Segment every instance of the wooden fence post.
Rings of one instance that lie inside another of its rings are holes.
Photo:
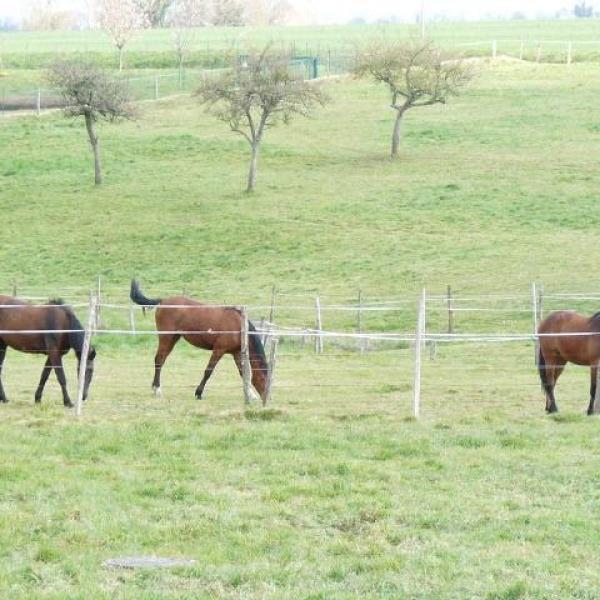
[[[423,289],[418,305],[418,310],[417,323],[415,336],[414,353],[415,351],[414,363],[413,406],[413,417],[418,418],[420,414],[421,380],[421,360],[422,346],[425,329],[425,313],[426,291]]]
[[[38,117],[41,116],[41,90],[39,89],[37,90],[36,101],[36,112]]]
[[[497,40],[493,40],[492,43],[492,58],[495,59],[497,58]]]
[[[251,368],[249,356],[248,331],[248,320],[246,306],[240,308],[241,316],[241,350],[242,372],[244,399],[246,405],[248,405],[252,399],[251,388]]]
[[[523,60],[524,54],[524,42],[525,41],[521,40],[520,47],[519,60]]]
[[[276,288],[273,284],[271,292],[271,300],[269,316],[269,323],[272,325],[274,322],[275,299],[276,295]]]
[[[541,42],[538,42],[537,52],[536,57],[536,62],[538,62],[538,64],[541,60],[541,50],[542,46]]]
[[[97,279],[96,300],[95,326],[96,328],[100,327],[101,295],[101,276],[99,275]]]
[[[265,406],[270,402],[276,364],[276,356],[278,343],[278,339],[276,336],[272,341],[270,349],[270,355],[268,371],[267,380],[266,391],[263,400],[263,406]]]
[[[323,339],[321,334],[322,328],[321,308],[320,301],[320,297],[317,295],[315,299],[316,322],[315,349],[315,354],[323,354]]]
[[[571,65],[572,61],[572,42],[570,41],[568,42],[567,51],[567,65]]]
[[[17,295],[17,286],[16,281],[14,284],[13,282],[13,286],[12,293],[13,297],[16,297]]]
[[[76,409],[75,413],[77,417],[81,416],[82,408],[83,396],[85,385],[85,375],[87,367],[88,356],[96,317],[96,296],[90,292],[88,323],[84,333],[84,341],[81,356],[79,363],[78,382],[78,389],[76,403]]]
[[[159,96],[159,76],[155,76],[154,81],[154,100],[158,100]]]

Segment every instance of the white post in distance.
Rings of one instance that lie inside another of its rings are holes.
[[[421,379],[421,361],[422,347],[425,330],[425,315],[426,293],[424,288],[419,300],[417,321],[414,350],[415,354],[414,364],[413,405],[413,416],[417,419],[420,415]]]
[[[84,333],[84,341],[79,364],[78,383],[78,388],[75,413],[77,417],[81,417],[82,409],[83,396],[85,385],[85,375],[87,367],[88,356],[90,348],[93,331],[96,318],[96,296],[90,292],[89,308],[88,323]]]

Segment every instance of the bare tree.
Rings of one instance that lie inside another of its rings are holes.
[[[143,18],[146,26],[156,28],[164,26],[167,12],[174,0],[135,0],[135,4],[138,12]]]
[[[353,71],[356,78],[367,78],[377,83],[382,83],[387,86],[391,95],[391,107],[396,111],[396,115],[392,138],[391,154],[392,158],[397,157],[401,134],[402,119],[407,110],[416,107],[432,105],[438,103],[446,103],[449,98],[456,95],[474,76],[473,67],[459,59],[447,57],[429,43],[415,42],[402,43],[396,42],[374,42],[364,51],[358,54]]]
[[[23,21],[23,28],[27,30],[42,31],[72,29],[76,24],[76,18],[74,13],[66,10],[61,9],[60,5],[54,0],[31,0],[27,3],[29,10]]]
[[[315,106],[324,104],[328,99],[318,84],[306,81],[291,69],[289,55],[276,53],[268,46],[260,52],[252,52],[242,58],[237,57],[229,69],[219,75],[207,77],[197,91],[196,95],[212,114],[229,125],[232,131],[244,136],[251,148],[251,158],[246,192],[254,191],[256,183],[256,175],[260,146],[266,130],[278,123],[288,124],[294,115],[310,116]]]
[[[210,20],[210,7],[207,0],[175,0],[168,16],[168,23],[172,30],[172,41],[178,60],[180,86],[182,81],[184,61],[195,38],[195,28],[207,25]]]
[[[144,16],[138,9],[137,0],[97,0],[98,20],[101,27],[109,33],[118,52],[119,60],[119,70],[121,71],[123,67],[123,55],[124,49],[136,30],[144,27],[147,23]]]
[[[246,0],[245,6],[246,10],[246,20],[248,24],[258,26],[265,26],[280,25],[284,24],[293,10],[293,6],[286,0]]]
[[[245,24],[245,13],[243,3],[239,0],[213,0],[213,24],[219,26],[241,26]]]
[[[96,130],[96,123],[100,120],[114,122],[120,119],[131,119],[135,117],[135,111],[131,104],[128,88],[124,82],[110,77],[106,71],[94,65],[78,61],[62,61],[55,64],[49,71],[47,77],[52,86],[60,93],[65,105],[65,117],[83,117],[94,156],[95,180],[96,185],[102,184],[102,175],[99,140]]]

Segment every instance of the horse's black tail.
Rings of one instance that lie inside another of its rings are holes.
[[[74,350],[78,360],[81,359],[83,348],[85,335],[83,327],[81,323],[76,316],[70,309],[66,309],[69,318],[68,325],[70,331],[68,335],[70,347]]]
[[[138,282],[133,278],[131,282],[130,293],[130,297],[133,302],[139,305],[143,306],[144,313],[147,308],[160,304],[161,300],[159,299],[150,299],[144,296],[141,290]]]
[[[264,348],[259,335],[255,333],[253,335],[249,335],[249,340],[250,350],[254,358],[258,360],[260,371],[261,369],[266,377],[268,370],[268,366]],[[248,321],[248,328],[250,332],[256,332],[256,329],[252,322]]]
[[[549,384],[547,376],[546,365],[543,353],[541,348],[541,344],[538,344],[538,349],[537,362],[538,370],[541,382],[542,388],[545,392],[547,388],[548,388]]]

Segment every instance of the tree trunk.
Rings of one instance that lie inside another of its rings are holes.
[[[98,137],[95,132],[93,120],[91,114],[86,114],[85,117],[86,126],[90,143],[92,147],[94,158],[95,180],[95,185],[100,185],[102,182],[102,178],[100,154],[99,141]]]
[[[179,52],[178,58],[179,60],[178,69],[179,89],[182,90],[183,88],[183,65],[184,61],[183,54]]]
[[[256,182],[256,175],[258,159],[260,143],[260,140],[255,140],[251,145],[252,151],[248,178],[248,182],[246,192],[250,192],[254,191]]]
[[[398,155],[398,150],[400,142],[401,136],[401,131],[402,119],[404,114],[404,110],[400,109],[396,109],[397,113],[393,131],[392,140],[391,154],[391,158],[396,158]]]

